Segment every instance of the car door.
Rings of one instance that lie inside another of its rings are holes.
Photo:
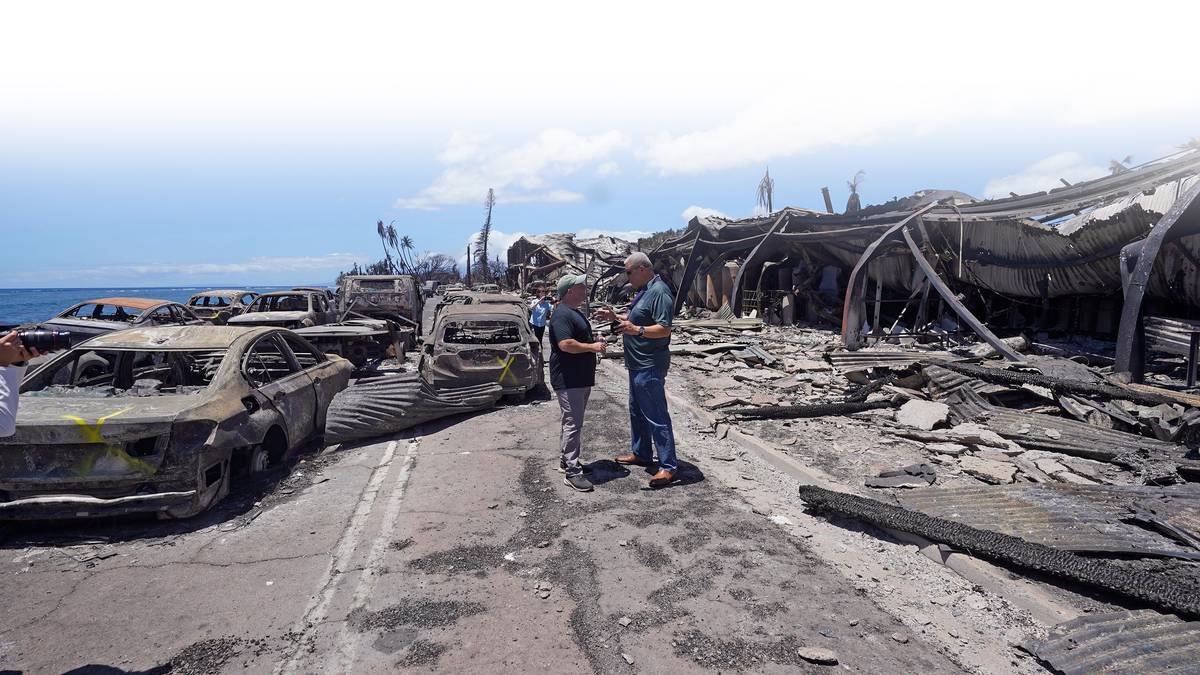
[[[334,396],[345,387],[344,376],[331,366],[325,354],[298,335],[283,332],[281,336],[302,370],[308,374],[313,385],[317,412],[318,410],[316,427],[323,430],[325,414]]]
[[[293,447],[311,434],[317,427],[317,400],[312,381],[308,373],[301,369],[291,352],[281,341],[277,333],[271,333],[261,338],[247,351],[242,363],[242,372],[247,381],[255,390],[256,399],[261,407],[276,409],[281,417],[289,440],[289,447]]]

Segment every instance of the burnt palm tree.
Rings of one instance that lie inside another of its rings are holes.
[[[489,266],[488,251],[488,242],[490,235],[492,224],[492,212],[495,202],[494,190],[489,188],[484,204],[485,208],[485,221],[480,232],[476,248],[477,267],[487,272]]]
[[[404,267],[407,272],[412,272],[414,268],[413,260],[412,256],[415,249],[414,240],[408,235],[402,235],[399,240],[399,246]]]
[[[773,198],[774,182],[769,175],[769,166],[765,172],[764,176],[757,187],[757,200],[759,207],[765,209],[767,215],[773,214]]]
[[[391,238],[395,236],[394,228],[383,223],[381,219],[377,223],[377,234],[381,241],[385,254],[384,262],[385,261],[389,269],[393,269],[394,266],[388,246],[389,238],[389,231]]]

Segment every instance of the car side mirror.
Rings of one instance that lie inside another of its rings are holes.
[[[423,352],[428,355],[432,356],[434,351],[434,345],[430,343],[423,344]]]

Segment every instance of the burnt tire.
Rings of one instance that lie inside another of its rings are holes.
[[[272,427],[268,431],[260,445],[256,447],[251,456],[260,449],[264,451],[268,462],[268,466],[277,464],[283,460],[288,450],[288,444],[286,434],[278,427]]]

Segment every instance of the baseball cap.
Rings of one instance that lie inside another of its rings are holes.
[[[586,285],[586,275],[565,275],[558,280],[556,289],[558,297],[561,299],[572,286],[579,285]]]

